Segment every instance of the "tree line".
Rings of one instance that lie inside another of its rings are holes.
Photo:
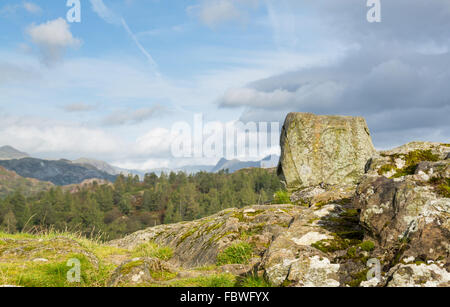
[[[77,231],[87,236],[103,234],[105,239],[114,239],[151,226],[193,220],[211,215],[227,208],[241,208],[245,206],[271,202],[275,193],[283,188],[274,170],[256,169],[245,169],[230,175],[226,170],[216,173],[201,172],[194,175],[188,175],[182,172],[158,175],[148,173],[142,182],[137,176],[128,176],[120,175],[113,184],[99,184],[95,182],[91,185],[74,189],[56,187],[33,196],[26,197],[20,190],[0,200],[0,231],[12,233],[17,232],[51,228],[61,231]]]

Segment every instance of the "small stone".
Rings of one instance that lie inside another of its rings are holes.
[[[32,260],[34,261],[32,262],[47,262],[50,260],[43,258],[37,258]]]

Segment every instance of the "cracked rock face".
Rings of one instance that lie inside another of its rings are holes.
[[[354,259],[349,258],[339,259],[347,253],[347,249],[361,242],[358,238],[362,238],[362,230],[359,226],[359,220],[356,212],[352,210],[349,203],[333,204],[321,206],[304,207],[287,230],[274,238],[263,259],[260,267],[264,269],[266,278],[273,284],[278,286],[313,287],[335,287],[344,286],[350,281],[345,278],[350,276],[349,270],[359,270],[362,265],[355,252]]]
[[[364,118],[356,117],[332,116],[319,116],[307,113],[292,113],[287,116],[283,129],[281,139],[282,152],[279,167],[279,175],[283,177],[288,189],[293,191],[319,185],[323,183],[333,185],[353,184],[359,181],[364,172],[368,160],[376,154],[366,122]]]
[[[374,162],[371,168],[358,187],[355,197],[355,206],[361,210],[361,223],[368,230],[367,235],[377,240],[383,251],[383,259],[389,262],[398,261],[404,258],[412,258],[418,261],[443,261],[448,265],[449,260],[450,224],[450,199],[443,194],[444,190],[441,183],[449,178],[450,161],[442,159],[447,155],[446,150],[450,151],[449,147],[438,144],[428,143],[412,143],[386,153]],[[410,174],[404,174],[404,170],[394,169],[386,173],[380,172],[380,165],[390,162],[394,162],[400,166],[408,167]],[[434,161],[408,161],[408,158],[420,157]],[[399,173],[404,176],[385,177],[393,174],[393,172]]]

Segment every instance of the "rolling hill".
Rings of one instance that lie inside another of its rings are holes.
[[[25,178],[12,171],[10,171],[0,166],[0,198],[4,197],[17,191],[19,191],[23,194],[27,196],[46,190],[54,186],[52,183],[29,178]]]

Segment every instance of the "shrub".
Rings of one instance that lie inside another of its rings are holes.
[[[275,193],[273,203],[276,204],[291,204],[290,196],[288,192],[286,191],[280,190]]]

